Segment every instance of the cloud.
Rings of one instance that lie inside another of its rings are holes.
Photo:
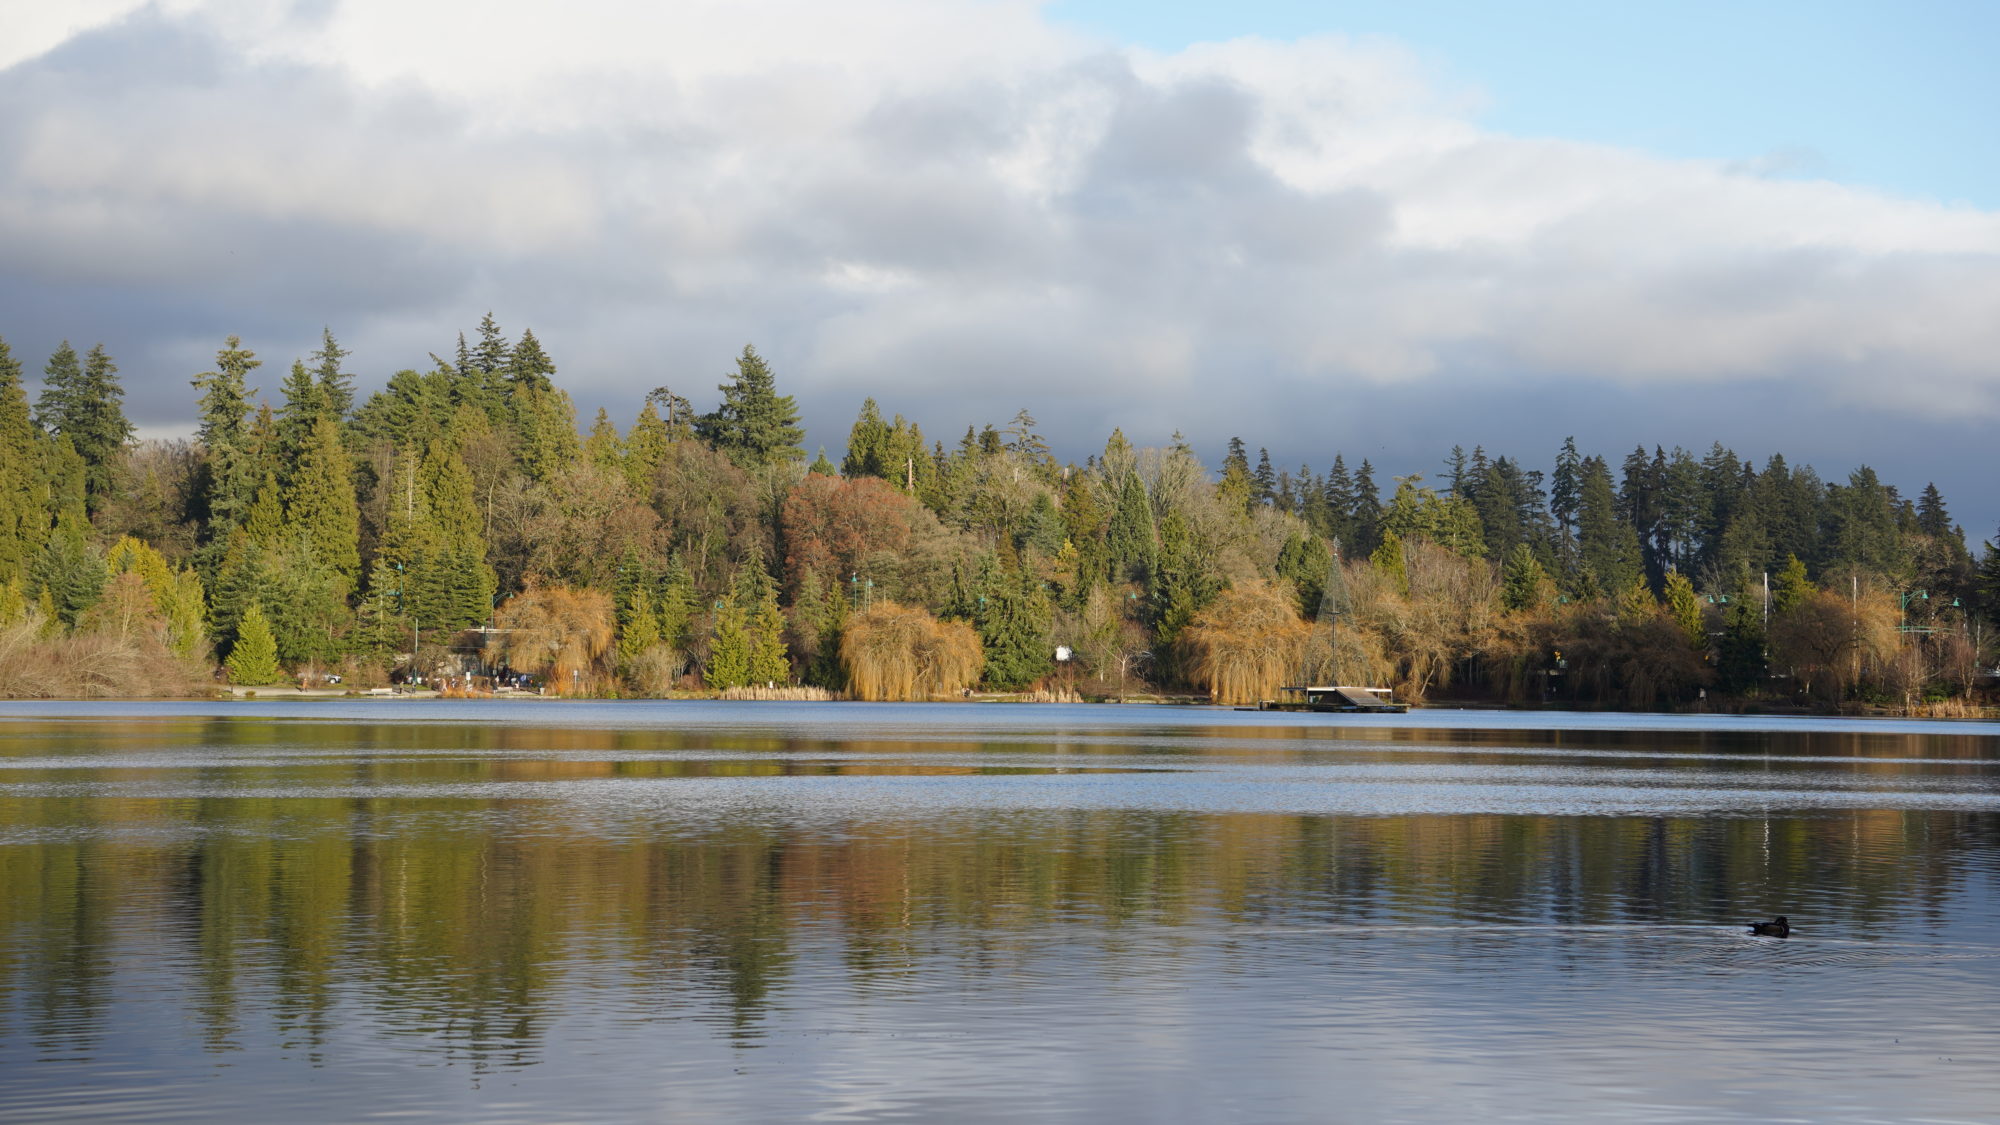
[[[1310,454],[1415,422],[1351,418],[1339,405],[1364,388],[1403,404],[1429,397],[1507,403],[1509,387],[1619,404],[1759,390],[1917,422],[2000,415],[2000,214],[1812,181],[1768,179],[1764,168],[1483,131],[1477,98],[1394,42],[1374,39],[1239,40],[1162,55],[1093,41],[1051,25],[1035,4],[934,0],[755,3],[446,4],[432,0],[328,0],[290,5],[164,0],[146,7],[108,2],[27,29],[0,72],[0,291],[30,323],[0,325],[21,352],[65,336],[109,340],[135,378],[134,411],[161,425],[192,412],[185,383],[225,332],[241,332],[272,359],[309,350],[330,323],[371,379],[416,364],[490,307],[510,329],[532,324],[584,401],[629,412],[645,389],[666,381],[702,397],[746,339],[758,342],[833,446],[865,393],[945,431],[1029,406],[1082,454],[1114,424],[1140,422],[1214,439],[1235,430]]]

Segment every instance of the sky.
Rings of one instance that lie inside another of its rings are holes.
[[[144,435],[189,433],[195,375],[232,332],[266,359],[266,390],[331,327],[365,390],[444,353],[489,310],[510,333],[534,329],[587,420],[601,405],[627,425],[648,388],[666,384],[706,410],[744,343],[755,343],[834,457],[865,395],[945,441],[1026,408],[1061,455],[1081,461],[1118,425],[1140,445],[1184,435],[1214,465],[1233,434],[1283,467],[1370,458],[1381,477],[1437,471],[1453,444],[1547,467],[1564,436],[1617,461],[1636,444],[1783,454],[1837,480],[1864,462],[1911,494],[1935,480],[1976,544],[2000,527],[2000,496],[1989,495],[2000,408],[2000,147],[1991,143],[2000,79],[1979,52],[2000,38],[2000,4],[1965,2],[1612,5],[1569,2],[1234,3],[713,0],[463,4],[426,0],[75,0],[62,6],[0,0],[0,332],[33,375],[61,340],[108,346]]]

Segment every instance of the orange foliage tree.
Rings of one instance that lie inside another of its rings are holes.
[[[506,664],[519,671],[541,676],[556,695],[588,691],[612,649],[616,620],[612,598],[603,591],[555,585],[532,585],[503,604],[495,614],[496,633],[488,648],[489,662]]]
[[[939,622],[925,610],[884,601],[850,617],[842,633],[840,653],[854,696],[867,701],[920,700],[936,695],[957,695],[977,680],[985,660],[978,636],[966,622]]]
[[[1310,630],[1298,614],[1292,594],[1280,587],[1260,580],[1232,587],[1196,616],[1182,637],[1192,657],[1191,670],[1197,680],[1206,683],[1212,700],[1219,703],[1247,703],[1272,696],[1284,681],[1297,673]]]

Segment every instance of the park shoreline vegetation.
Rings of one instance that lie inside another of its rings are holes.
[[[81,357],[66,342],[49,360],[31,408],[20,362],[0,339],[0,697],[174,697],[300,683],[367,690],[402,681],[472,696],[523,683],[549,694],[654,698],[1065,699],[1189,698],[1248,706],[1297,681],[1390,686],[1403,701],[1636,709],[1877,711],[1948,716],[1990,714],[2000,617],[2000,551],[1988,542],[1977,560],[1934,485],[1910,499],[1864,465],[1832,483],[1774,453],[1760,466],[1730,450],[1635,449],[1618,465],[1564,442],[1548,474],[1481,449],[1451,449],[1435,486],[1416,474],[1379,487],[1372,463],[1279,471],[1234,438],[1215,472],[1182,440],[1140,449],[1118,431],[1081,464],[1056,459],[1027,410],[947,444],[865,400],[839,460],[807,458],[795,406],[755,348],[745,347],[706,414],[667,386],[654,389],[622,432],[603,410],[582,434],[552,358],[530,331],[509,340],[489,314],[470,340],[358,401],[335,336],[290,367],[270,402],[251,383],[263,361],[232,335],[193,382],[201,424],[192,442],[134,442],[115,363],[100,345]]]

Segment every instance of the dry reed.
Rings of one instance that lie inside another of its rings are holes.
[[[148,633],[122,637],[107,632],[40,639],[38,624],[25,622],[0,630],[0,698],[116,698],[183,697],[199,694],[206,685],[192,662],[182,659]]]

